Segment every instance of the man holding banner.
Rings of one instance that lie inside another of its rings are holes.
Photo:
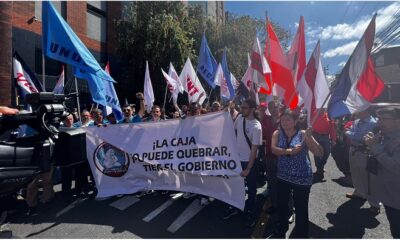
[[[245,208],[246,216],[246,227],[253,227],[255,224],[254,214],[256,201],[256,174],[254,166],[257,153],[258,147],[262,145],[262,130],[260,122],[255,118],[256,102],[251,99],[247,99],[241,104],[242,115],[238,116],[234,124],[235,130],[237,134],[236,141],[238,149],[239,159],[243,169],[240,175],[246,179],[246,183],[248,190],[248,197]],[[229,208],[223,219],[228,219],[239,212],[235,209]]]

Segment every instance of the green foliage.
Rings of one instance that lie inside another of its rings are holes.
[[[172,62],[179,74],[188,56],[196,69],[202,34],[205,32],[210,48],[218,62],[220,62],[224,48],[227,49],[228,64],[231,71],[239,81],[247,68],[247,55],[251,50],[256,34],[264,48],[265,44],[265,21],[245,16],[240,16],[229,14],[226,18],[225,24],[218,24],[208,19],[203,13],[201,7],[195,5],[186,7],[180,2],[168,2],[140,1],[125,5],[125,18],[116,22],[118,49],[118,54],[121,60],[121,72],[118,79],[120,83],[117,87],[123,98],[127,96],[129,100],[133,99],[134,93],[138,91],[142,91],[143,87],[146,60],[149,61],[150,74],[156,98],[156,104],[162,104],[166,85],[161,73],[160,69],[168,70],[169,63]],[[288,32],[275,24],[277,34],[285,43],[290,37]],[[211,89],[203,81],[204,87],[208,93]]]

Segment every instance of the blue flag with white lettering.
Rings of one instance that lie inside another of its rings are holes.
[[[224,75],[227,83],[228,89],[230,93],[230,97],[229,100],[231,100],[234,98],[235,92],[233,91],[235,91],[232,83],[231,76],[228,66],[227,60],[227,56],[226,49],[224,49],[222,60],[221,64]]]
[[[104,89],[103,80],[115,82],[101,67],[97,61],[71,28],[58,13],[50,2],[46,1],[42,1],[42,10],[43,24],[42,22],[43,49],[46,56],[64,63],[69,64],[83,72],[88,73],[83,75],[88,78],[85,78],[88,82],[90,90],[94,101],[98,103],[105,101],[105,97],[103,92],[94,92],[99,89]],[[79,77],[84,77],[81,73]],[[98,97],[93,97],[95,94]]]
[[[206,39],[205,34],[203,34],[200,50],[199,55],[199,62],[197,68],[197,72],[201,75],[212,88],[215,88],[216,84],[214,82],[214,78],[218,67],[217,63],[210,50]]]

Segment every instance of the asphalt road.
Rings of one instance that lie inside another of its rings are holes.
[[[97,201],[92,198],[78,199],[61,197],[60,192],[56,192],[56,198],[52,202],[45,205],[39,205],[39,215],[26,217],[23,199],[15,203],[14,211],[10,213],[7,219],[9,228],[13,231],[13,238],[250,238],[253,234],[254,228],[246,228],[244,223],[243,216],[237,215],[228,220],[223,220],[222,217],[227,205],[217,200],[206,206],[201,206],[197,197],[186,199],[178,195],[163,195],[158,192],[138,198],[134,196],[127,195],[120,197],[115,197],[102,201]],[[329,158],[326,168],[326,181],[313,184],[311,191],[309,207],[310,223],[310,237],[315,238],[391,238],[388,222],[383,207],[379,215],[374,215],[368,210],[369,204],[359,200],[350,200],[345,197],[345,192],[351,192],[352,188],[345,186],[341,180],[343,176],[337,169],[333,160]],[[256,229],[263,234],[257,237],[268,237],[275,222],[272,214],[264,226]],[[289,238],[294,225],[291,224],[287,235]],[[263,201],[263,197],[259,194],[259,209]],[[55,190],[59,190],[59,184]],[[259,189],[260,193],[264,189]]]

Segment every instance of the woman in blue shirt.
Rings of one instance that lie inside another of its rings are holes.
[[[297,127],[298,114],[290,110],[285,110],[282,114],[280,120],[280,128],[274,132],[272,138],[271,147],[272,153],[278,156],[278,171],[277,175],[278,181],[278,205],[277,207],[279,220],[277,229],[275,233],[277,238],[285,238],[285,234],[288,229],[289,205],[288,206],[291,191],[293,191],[294,204],[296,211],[296,228],[295,236],[299,238],[308,238],[308,202],[310,190],[312,183],[312,170],[310,161],[307,156],[308,149],[316,156],[323,156],[323,149],[313,137],[311,129],[301,130]]]

